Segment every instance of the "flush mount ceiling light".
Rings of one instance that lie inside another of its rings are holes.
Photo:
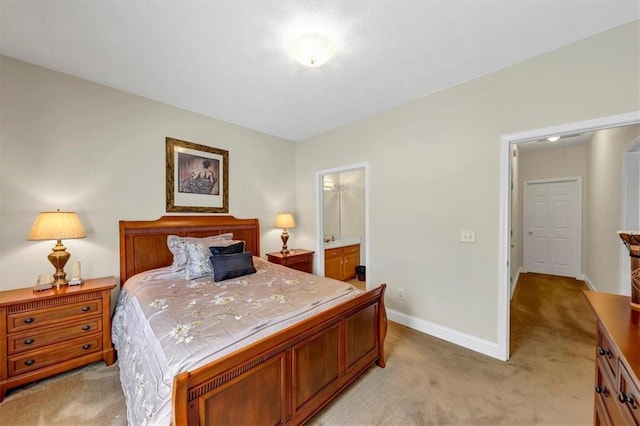
[[[307,33],[299,36],[295,39],[291,48],[291,54],[303,65],[309,67],[317,67],[323,64],[335,54],[335,47],[332,41],[327,37],[318,33]]]
[[[560,137],[558,136],[555,136],[547,138],[548,141],[553,142],[554,142],[560,139]]]

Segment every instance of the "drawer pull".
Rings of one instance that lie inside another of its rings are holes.
[[[89,310],[91,309],[90,306],[84,306],[83,308],[82,306],[82,311],[85,312],[91,311]]]
[[[604,348],[599,346],[598,349],[598,354],[601,356],[607,356],[608,358],[612,358],[612,354],[609,348]]]
[[[34,322],[34,318],[33,317],[29,317],[25,319],[24,318],[23,322],[29,324]]]
[[[620,392],[618,396],[619,401],[622,403],[628,403],[633,409],[637,409],[637,404],[635,400],[632,395],[627,395],[623,392]]]
[[[24,362],[25,365],[30,366],[34,364],[35,362],[35,360],[33,359],[29,359]]]
[[[90,348],[92,346],[89,344],[84,344],[82,347],[82,349],[86,350]]]
[[[609,391],[606,386],[597,386],[595,389],[596,393],[604,395],[605,397],[609,395]]]
[[[83,325],[82,328],[84,331],[91,330],[91,327],[88,323],[87,325]]]
[[[33,344],[35,340],[31,338],[27,339],[24,342],[25,345],[29,345]]]

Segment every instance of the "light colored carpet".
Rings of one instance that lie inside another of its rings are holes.
[[[576,280],[532,274],[523,274],[512,304],[512,357],[507,363],[498,361],[390,322],[386,343],[387,365],[385,369],[371,368],[336,400],[312,419],[311,424],[319,426],[332,425],[592,425],[594,368],[595,320],[582,294],[585,284]],[[126,410],[119,382],[117,364],[110,367],[99,363],[11,391],[0,407],[0,423],[10,425],[126,425]]]

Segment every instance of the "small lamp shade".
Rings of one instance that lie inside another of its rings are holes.
[[[29,233],[28,240],[57,240],[56,244],[47,258],[56,270],[53,284],[57,286],[67,284],[66,275],[64,271],[64,267],[70,257],[70,254],[63,245],[61,239],[73,239],[86,237],[85,231],[76,213],[72,212],[62,212],[58,210],[54,212],[43,212],[38,215]]]
[[[38,215],[29,233],[28,240],[56,240],[82,238],[86,237],[85,231],[76,213],[74,212],[65,212],[58,211],[54,212],[43,212]]]
[[[275,223],[275,227],[277,228],[281,228],[285,229],[290,228],[295,228],[295,222],[292,214],[288,213],[281,213],[277,215]]]
[[[290,253],[287,247],[287,243],[289,236],[286,228],[295,228],[295,222],[292,214],[288,213],[281,213],[276,216],[275,227],[278,228],[282,228],[283,230],[281,237],[283,244],[281,251],[282,255],[286,255]]]

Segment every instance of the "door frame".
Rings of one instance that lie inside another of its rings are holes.
[[[541,139],[553,136],[606,129],[640,123],[640,110],[627,113],[602,117],[584,121],[576,122],[503,135],[500,144],[500,204],[499,215],[500,229],[498,277],[498,331],[497,335],[498,339],[497,357],[505,361],[509,359],[510,327],[510,275],[509,271],[510,253],[511,196],[510,192],[511,154],[512,145],[518,143]]]
[[[567,182],[575,182],[577,186],[577,203],[579,211],[580,224],[577,229],[576,242],[575,242],[577,249],[574,253],[574,259],[577,269],[576,273],[571,276],[577,279],[583,279],[582,268],[582,258],[583,252],[582,242],[583,220],[582,177],[578,176],[577,177],[555,178],[523,181],[523,205],[522,212],[523,216],[522,225],[522,248],[523,252],[522,259],[522,272],[530,272],[525,266],[524,244],[526,231],[525,228],[527,213],[527,208],[526,204],[527,198],[527,185]]]
[[[323,238],[324,234],[323,225],[323,217],[324,195],[323,184],[325,175],[356,170],[364,170],[365,196],[365,235],[364,248],[365,260],[364,265],[369,265],[370,223],[370,181],[369,162],[365,162],[357,163],[316,171],[316,227],[317,231],[316,238],[317,243],[315,261],[315,270],[318,275],[323,276],[325,267],[324,260],[324,245]],[[371,279],[367,278],[365,282],[366,288],[368,291]],[[370,270],[366,272],[369,277]]]

